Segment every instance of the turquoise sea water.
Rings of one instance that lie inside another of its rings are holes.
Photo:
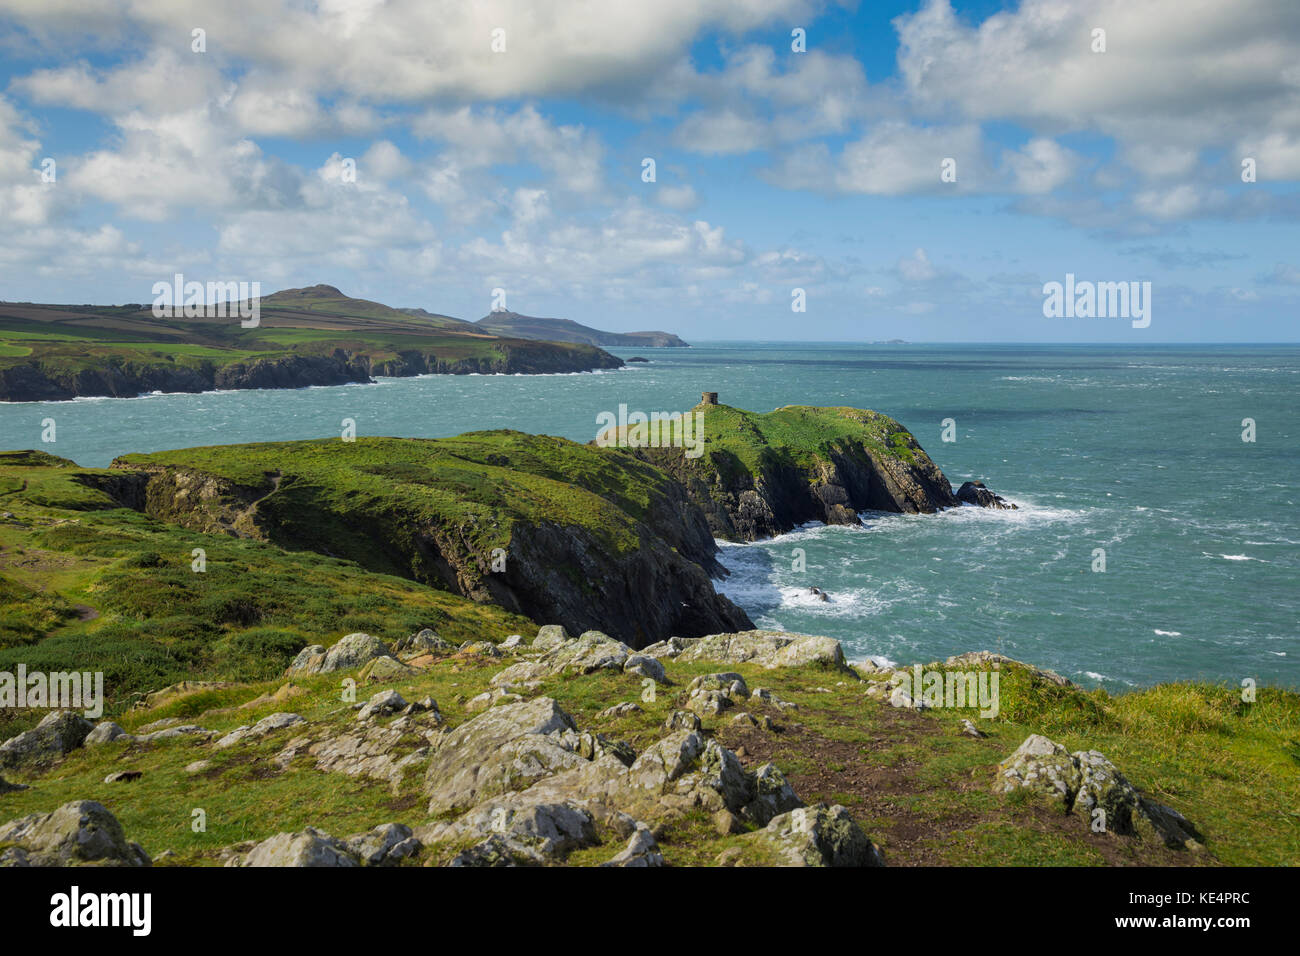
[[[719,391],[722,402],[763,412],[785,404],[848,405],[877,409],[903,422],[955,484],[977,477],[1021,507],[1012,513],[964,507],[933,516],[865,515],[862,528],[809,526],[770,542],[723,547],[722,560],[733,575],[719,585],[760,624],[839,637],[852,656],[924,661],[972,649],[993,649],[1113,690],[1184,678],[1300,686],[1300,423],[1300,346],[844,346],[728,343],[677,350],[640,350],[652,363],[596,375],[437,377],[381,380],[377,385],[0,405],[0,448],[38,447],[95,467],[129,451],[339,435],[342,418],[355,418],[358,434],[433,437],[501,426],[589,441],[601,411],[680,411],[698,402],[700,391]],[[57,421],[57,443],[41,445],[42,419]],[[941,442],[942,420],[955,419],[956,442]],[[1256,442],[1241,441],[1245,417],[1256,421]],[[792,571],[793,549],[805,550],[807,571]],[[1106,551],[1106,572],[1091,571],[1097,547]],[[812,584],[831,593],[828,604],[808,598]]]

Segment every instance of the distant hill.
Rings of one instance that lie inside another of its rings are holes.
[[[690,347],[687,343],[674,334],[660,331],[649,331],[622,333],[607,332],[585,326],[571,320],[528,316],[509,311],[492,312],[475,323],[479,328],[497,335],[526,339],[568,342],[607,347]]]
[[[285,290],[260,298],[260,323],[247,329],[230,309],[210,310],[200,315],[154,316],[150,305],[100,306],[0,302],[0,401],[62,400],[82,396],[132,396],[150,392],[200,392],[214,389],[283,388],[369,382],[375,376],[406,376],[426,374],[526,374],[588,371],[623,367],[620,359],[584,341],[541,341],[534,337],[499,335],[472,323],[419,310],[401,310],[373,301],[349,297],[331,285]]]

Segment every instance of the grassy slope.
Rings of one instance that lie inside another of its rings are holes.
[[[39,454],[0,453],[0,509],[14,516],[0,521],[0,668],[12,671],[18,661],[38,670],[103,669],[112,712],[117,712],[133,695],[183,679],[259,679],[276,675],[304,644],[331,643],[343,634],[361,629],[391,641],[428,625],[454,641],[487,636],[497,639],[533,626],[525,619],[393,576],[369,572],[350,561],[305,551],[289,552],[266,543],[181,529],[116,506],[108,497],[77,482],[73,463]],[[0,736],[8,736],[40,715],[0,715]],[[206,550],[206,572],[191,569],[193,548]]]
[[[1112,699],[1100,692],[1050,690],[1022,670],[1003,668],[1003,716],[980,723],[990,738],[977,741],[956,732],[962,712],[904,712],[866,696],[855,678],[814,668],[769,671],[738,664],[751,687],[764,686],[801,707],[791,714],[744,705],[774,718],[780,732],[739,731],[727,715],[705,719],[705,729],[729,747],[745,746],[747,767],[772,759],[787,773],[801,798],[845,803],[893,864],[1015,865],[1290,864],[1300,863],[1300,836],[1293,811],[1300,793],[1294,748],[1300,695],[1265,689],[1256,705],[1239,707],[1230,688],[1167,686]],[[288,737],[279,734],[251,746],[217,752],[185,738],[149,745],[116,744],[75,752],[46,775],[6,774],[34,787],[0,798],[0,816],[11,818],[77,799],[98,799],[119,816],[128,835],[154,854],[173,848],[177,864],[213,864],[221,846],[314,825],[340,836],[392,821],[416,825],[427,821],[416,775],[396,794],[373,782],[318,772],[302,757],[282,771],[270,761]],[[1092,834],[1079,817],[1065,818],[1035,801],[992,794],[995,765],[1032,732],[1047,733],[1068,746],[1101,749],[1145,792],[1185,813],[1205,834],[1208,854],[1175,852],[1109,834]],[[537,692],[555,697],[583,729],[598,730],[642,748],[663,736],[662,721],[683,702],[686,682],[718,665],[667,663],[674,686],[662,688],[655,702],[640,702],[641,679],[616,672],[551,678]],[[356,722],[338,696],[339,674],[296,681],[307,693],[288,702],[241,706],[282,685],[273,681],[196,694],[121,718],[128,731],[164,716],[180,717],[222,732],[285,708],[340,729]],[[453,726],[470,718],[463,707],[507,662],[465,654],[442,660],[419,674],[391,684],[409,700],[432,694]],[[742,838],[716,835],[706,817],[693,814],[673,825],[661,840],[667,863],[706,864]],[[570,864],[596,864],[622,848],[612,837],[604,845],[573,854]],[[639,701],[642,712],[603,721],[598,712],[618,701]],[[104,784],[106,774],[125,768],[145,771],[136,784]],[[190,810],[198,806],[207,812],[208,832],[192,833]],[[202,757],[214,762],[202,775],[185,774],[184,765]]]

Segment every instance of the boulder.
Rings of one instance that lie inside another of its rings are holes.
[[[395,713],[409,706],[407,701],[396,691],[391,689],[375,693],[357,713],[357,720],[366,720],[379,716],[387,716]]]
[[[93,801],[72,801],[47,814],[32,814],[0,826],[0,866],[65,866],[87,864],[106,866],[150,866],[152,861],[138,844],[127,841],[117,818],[101,804]]]
[[[657,682],[662,683],[667,681],[665,668],[656,658],[640,654],[633,654],[628,657],[623,665],[624,672],[652,679]]]
[[[643,712],[642,708],[635,702],[623,702],[609,707],[597,714],[597,719],[615,719],[635,713],[639,713]]]
[[[32,729],[19,734],[0,744],[0,768],[11,767],[32,763],[46,763],[58,758],[81,746],[94,728],[93,724],[80,715],[71,711],[53,711],[48,714]]]
[[[625,644],[598,631],[586,631],[577,639],[557,645],[543,655],[538,661],[544,665],[554,674],[565,673],[587,674],[604,669],[621,669],[632,654],[631,649]]]
[[[84,745],[88,747],[105,744],[125,737],[128,741],[133,738],[122,729],[119,725],[111,721],[102,721],[97,723],[84,740]]]
[[[280,833],[258,843],[246,853],[233,856],[227,861],[226,866],[258,867],[356,867],[361,865],[357,855],[342,841],[312,827],[308,827],[298,833]]]
[[[738,633],[711,635],[687,642],[687,646],[676,656],[679,661],[707,661],[728,664],[752,663],[768,669],[801,666],[813,664],[844,670],[848,668],[842,649],[838,641],[823,636],[796,634],[766,630],[752,630]]]
[[[429,800],[429,813],[433,815],[469,808],[495,795],[525,788],[538,779],[585,762],[561,737],[562,730],[577,731],[573,721],[552,698],[543,697],[494,707],[447,733],[430,758],[425,777],[424,791]]]
[[[635,831],[629,839],[625,848],[609,860],[600,865],[604,867],[662,867],[663,858],[651,829],[644,823],[637,822]]]
[[[574,849],[594,845],[597,841],[595,822],[591,812],[571,802],[516,804],[509,801],[493,801],[478,807],[438,834],[438,839],[463,839],[477,835],[484,837],[483,841],[458,855],[452,862],[451,866],[490,866],[550,863],[561,860]]]
[[[286,670],[286,675],[325,673],[358,668],[379,657],[389,657],[397,664],[388,647],[377,638],[361,631],[347,635],[327,650],[322,645],[311,645],[302,650]]]
[[[349,853],[354,856],[365,866],[396,866],[403,860],[416,854],[422,849],[422,843],[412,836],[412,830],[405,825],[390,823],[377,826],[366,832],[346,838],[344,843]]]
[[[1099,825],[1107,832],[1161,842],[1173,849],[1200,850],[1203,838],[1193,825],[1173,809],[1146,799],[1103,754],[1094,750],[1069,753],[1063,746],[1041,735],[1030,735],[1014,753],[998,765],[995,790],[1006,793],[1023,788],[1042,795],[1066,814],[1078,814],[1089,828]]]
[[[549,650],[572,639],[562,625],[545,625],[540,628],[531,645],[534,650],[543,651]]]
[[[292,726],[305,723],[305,719],[294,713],[279,712],[266,716],[251,726],[242,726],[228,733],[217,741],[215,746],[221,750],[246,740],[259,739],[267,735]]]
[[[372,659],[365,664],[357,674],[357,680],[361,682],[378,683],[402,679],[412,676],[415,672],[412,668],[391,656],[384,655]]]
[[[799,866],[863,867],[884,865],[882,855],[842,805],[794,809],[775,817],[763,828],[745,839],[763,843],[780,865]]]
[[[1007,501],[987,488],[982,481],[967,481],[962,484],[954,496],[961,502],[983,507],[1005,510],[1017,510],[1017,506]]]
[[[7,793],[20,791],[30,789],[26,785],[14,783],[5,780],[3,776],[0,776],[0,795]]]
[[[404,658],[410,658],[422,656],[427,654],[446,655],[453,653],[457,650],[456,645],[439,637],[432,629],[425,628],[394,643],[392,650],[395,655]]]

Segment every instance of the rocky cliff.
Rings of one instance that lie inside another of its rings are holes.
[[[91,368],[69,368],[36,361],[0,368],[0,401],[53,401],[84,397],[131,397],[156,391],[194,393],[222,389],[296,388],[370,382],[372,375],[402,377],[423,374],[535,374],[621,368],[623,361],[597,348],[562,347],[542,342],[504,342],[494,346],[490,357],[441,358],[433,350],[405,350],[390,358],[339,348],[325,355],[291,354],[235,361],[220,366],[208,360],[192,367],[169,362],[106,364]]]
[[[561,618],[583,629],[597,626],[636,647],[674,635],[691,636],[752,626],[745,612],[714,591],[710,577],[725,573],[714,557],[716,548],[705,517],[677,482],[655,469],[616,452],[593,449],[560,439],[509,432],[487,432],[438,441],[378,439],[283,443],[129,456],[115,461],[109,473],[87,473],[82,480],[149,516],[198,531],[264,539],[282,546],[352,559],[371,570],[398,575],[544,622]]]
[[[702,452],[696,457],[687,457],[684,447],[661,441],[659,447],[629,447],[629,452],[676,477],[703,511],[716,538],[749,541],[787,532],[804,522],[816,520],[831,524],[857,524],[860,511],[928,513],[961,504],[948,480],[903,425],[877,412],[843,407],[826,408],[788,406],[764,415],[710,402],[702,403],[687,414],[698,417]],[[621,444],[637,445],[636,436],[621,435]]]

